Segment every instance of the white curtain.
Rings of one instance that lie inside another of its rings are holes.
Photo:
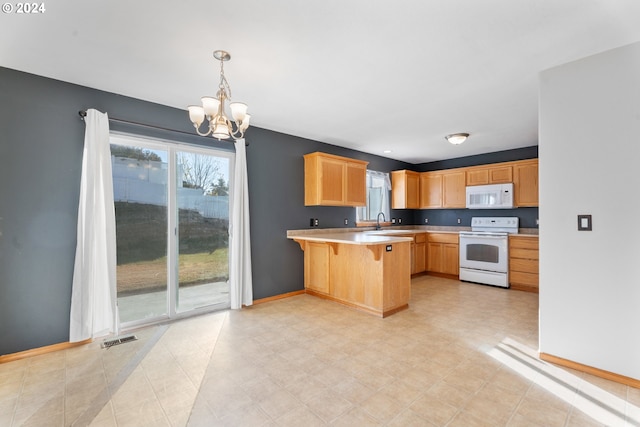
[[[250,236],[249,205],[247,171],[245,140],[241,139],[235,142],[236,151],[234,175],[234,188],[232,196],[230,237],[231,243],[230,290],[230,305],[232,309],[239,309],[244,305],[249,307],[253,303],[251,257]]]
[[[76,342],[113,332],[117,333],[116,308],[116,246],[115,219],[109,136],[109,124],[107,115],[91,108],[84,119],[86,125],[82,167],[80,196],[78,214],[77,241],[73,279],[70,321],[70,342]]]

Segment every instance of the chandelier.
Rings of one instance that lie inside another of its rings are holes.
[[[243,138],[244,133],[249,126],[250,116],[247,112],[247,105],[240,102],[231,102],[231,89],[224,75],[224,62],[230,60],[231,57],[229,53],[223,50],[217,50],[213,52],[213,56],[220,61],[220,78],[219,87],[216,97],[205,96],[201,98],[202,106],[188,105],[189,117],[195,128],[198,135],[202,136],[206,136],[210,135],[219,140],[232,138],[235,140]],[[225,113],[225,102],[230,101],[230,106],[233,123],[228,119]],[[204,122],[205,116],[208,122],[208,128],[205,133],[200,131],[200,126]]]

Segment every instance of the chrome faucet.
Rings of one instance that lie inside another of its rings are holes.
[[[382,215],[383,221],[386,222],[386,220],[385,216],[383,212],[379,212],[377,216],[376,225],[376,230],[380,230],[381,229],[380,220],[380,215]]]

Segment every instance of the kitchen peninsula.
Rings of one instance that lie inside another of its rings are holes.
[[[297,242],[304,252],[304,285],[307,293],[334,301],[381,317],[385,317],[407,308],[410,297],[411,271],[410,258],[411,238],[369,234],[365,232],[331,232],[321,233],[288,232],[287,237]]]

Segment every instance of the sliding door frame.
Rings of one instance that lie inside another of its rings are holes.
[[[118,324],[119,330],[124,331],[135,329],[144,326],[226,309],[230,308],[230,302],[223,304],[213,304],[186,311],[177,311],[179,286],[178,269],[178,219],[177,184],[177,152],[182,151],[196,154],[227,158],[229,162],[229,195],[233,194],[234,184],[235,152],[221,149],[163,139],[116,131],[110,131],[110,143],[140,147],[144,149],[167,151],[167,240],[166,244],[167,256],[167,288],[166,311],[162,315],[121,323],[118,317]],[[231,216],[233,197],[229,197],[229,229],[231,225]],[[231,251],[229,251],[229,264],[231,261]],[[231,236],[228,242],[229,248],[231,245]]]

